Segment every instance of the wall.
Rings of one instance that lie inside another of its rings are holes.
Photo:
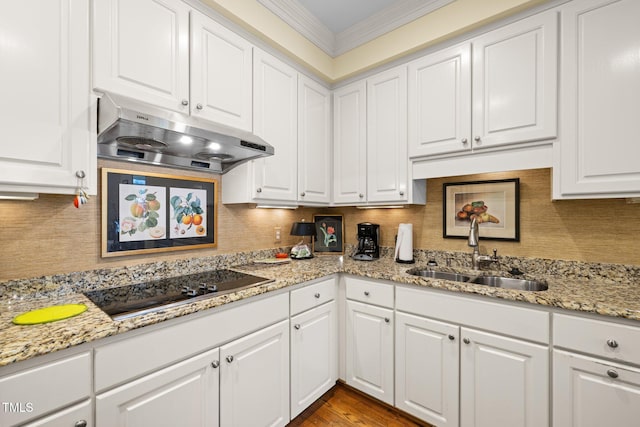
[[[256,0],[202,0],[203,3],[224,16],[309,68],[329,82],[335,82],[362,72],[389,61],[446,40],[465,32],[532,7],[551,1],[548,0],[458,0],[394,30],[337,57],[333,59],[293,29]]]
[[[218,205],[218,247],[214,249],[181,251],[138,256],[100,258],[100,197],[92,197],[89,204],[77,209],[72,206],[72,196],[43,195],[36,201],[0,201],[0,280],[33,277],[52,274],[131,265],[156,261],[208,256],[216,254],[288,246],[296,243],[298,238],[288,235],[291,223],[302,218],[310,222],[314,213],[344,214],[345,242],[356,243],[356,223],[368,221],[381,224],[382,246],[393,246],[398,223],[409,222],[414,224],[414,246],[418,248],[470,252],[464,239],[443,239],[442,234],[442,184],[446,182],[470,181],[519,177],[521,185],[521,242],[490,241],[481,239],[481,252],[488,253],[495,247],[504,255],[640,265],[640,204],[627,204],[624,199],[556,201],[550,201],[551,173],[550,169],[431,179],[427,185],[427,205],[408,207],[404,209],[308,208],[295,210],[251,208],[245,205]],[[99,161],[101,166],[177,174],[175,170],[103,161]],[[274,226],[282,227],[283,242],[279,245],[274,242]],[[210,176],[206,174],[183,173],[194,176]]]

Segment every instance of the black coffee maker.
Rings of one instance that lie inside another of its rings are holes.
[[[357,233],[358,245],[356,250],[352,257],[354,260],[372,261],[379,258],[379,248],[380,232],[378,224],[366,223],[361,223],[357,225]]]

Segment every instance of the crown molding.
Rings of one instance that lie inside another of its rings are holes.
[[[335,34],[330,30],[318,19],[296,0],[256,0],[261,4],[330,56],[334,58],[342,54],[374,39],[386,33],[394,30],[439,8],[451,3],[456,0],[399,0],[392,5],[378,12],[366,19],[339,33]]]

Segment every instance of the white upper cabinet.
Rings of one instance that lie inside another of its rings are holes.
[[[307,77],[301,75],[299,78],[298,91],[298,201],[302,204],[311,204],[318,203],[328,205],[330,201],[331,191],[331,100],[329,90]]]
[[[473,39],[473,82],[472,147],[476,149],[516,143],[554,138],[557,133],[557,13],[553,11],[533,16],[490,32]]]
[[[252,63],[253,47],[249,42],[208,17],[194,10],[191,14],[191,112],[196,116],[250,132],[253,126],[252,111]]]
[[[253,63],[253,132],[275,148],[275,152],[273,156],[252,160],[235,167],[223,175],[223,203],[252,203],[293,206],[297,205],[298,159],[298,74],[293,68],[274,57],[255,47]]]
[[[409,64],[409,129],[409,156],[413,157],[466,150],[470,148],[469,140],[471,133],[471,65],[470,61],[471,46],[468,42],[461,45],[439,51],[419,59]]]
[[[492,31],[473,39],[469,42],[430,54],[409,64],[409,156],[416,157],[474,151],[493,147],[555,138],[557,131],[557,13],[552,11],[536,15]]]
[[[253,169],[255,198],[259,200],[297,201],[297,92],[297,72],[291,67],[267,53],[256,49],[254,59],[254,132],[274,147],[275,154],[269,157],[253,160]]]
[[[407,110],[407,66],[401,66],[376,75],[367,80],[367,202],[403,202],[408,200]]]
[[[366,167],[367,163],[366,104],[366,86],[365,81],[361,80],[333,91],[333,112],[334,116],[333,127],[334,137],[333,164],[333,183],[334,187],[333,200],[336,204],[358,204],[366,201]]]
[[[637,19],[640,14],[640,2],[633,0],[586,0],[570,2],[562,8],[562,40],[561,49],[563,56],[561,71],[561,137],[555,152],[553,198],[575,198],[640,197],[640,145],[634,136],[637,132],[636,122],[640,116],[640,27]]]
[[[189,113],[189,15],[190,7],[184,2],[172,0],[93,0],[93,85],[96,90],[113,92],[176,111]]]
[[[0,21],[0,76],[0,113],[3,135],[0,151],[0,193],[43,193],[74,194],[79,186],[84,186],[92,194],[96,193],[97,178],[95,133],[91,131],[92,99],[90,84],[89,5],[81,0],[40,1],[39,0],[4,3]],[[85,175],[84,181],[77,178],[76,173]]]

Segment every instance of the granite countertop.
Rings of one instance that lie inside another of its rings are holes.
[[[545,280],[549,286],[548,291],[534,292],[521,291],[436,279],[424,278],[408,274],[407,270],[417,267],[426,267],[426,258],[418,259],[416,265],[397,264],[389,255],[372,262],[354,261],[347,257],[329,256],[319,256],[311,260],[295,261],[284,264],[262,264],[246,262],[230,268],[275,280],[270,283],[157,312],[118,321],[114,321],[86,298],[79,290],[64,292],[37,292],[12,299],[6,295],[0,301],[0,366],[6,365],[74,346],[200,311],[337,273],[345,273],[368,278],[389,280],[398,283],[431,288],[566,309],[640,321],[640,286],[637,267],[619,266],[608,267],[602,276],[597,268],[595,273],[585,274],[583,266],[570,263],[559,268],[556,263],[541,266],[534,278]],[[69,319],[41,325],[19,326],[12,323],[13,317],[24,312],[47,306],[82,302],[89,309],[80,315]],[[438,269],[466,273],[470,269],[457,265],[455,259],[451,266]],[[487,275],[492,271],[482,271]]]

